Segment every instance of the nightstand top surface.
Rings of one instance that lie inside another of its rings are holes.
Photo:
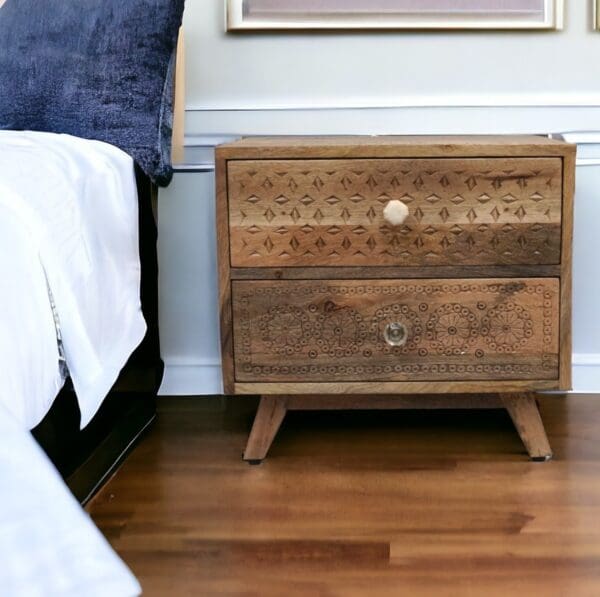
[[[515,155],[565,155],[575,151],[576,146],[563,141],[535,135],[466,135],[436,136],[432,135],[414,136],[349,136],[290,136],[246,137],[236,141],[219,146],[218,151],[225,158],[232,156],[245,158],[255,151],[258,157],[275,158],[316,156],[317,157],[402,157],[406,156],[421,157],[431,157]]]

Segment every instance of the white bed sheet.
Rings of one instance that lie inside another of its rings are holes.
[[[59,370],[54,320],[45,288],[47,283],[54,297],[66,360],[81,410],[81,428],[91,420],[131,353],[143,338],[146,329],[139,298],[140,268],[139,261],[137,195],[132,159],[123,152],[109,144],[49,133],[0,131],[0,368],[0,401],[25,427],[32,428],[45,416],[62,382]]]
[[[7,597],[132,597],[141,594],[139,583],[113,550],[67,489],[59,475],[29,432],[0,404],[0,540],[0,594]]]

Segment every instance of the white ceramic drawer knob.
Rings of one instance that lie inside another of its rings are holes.
[[[393,226],[401,225],[405,221],[409,214],[408,206],[400,200],[390,200],[386,205],[383,212],[383,215],[386,222]]]

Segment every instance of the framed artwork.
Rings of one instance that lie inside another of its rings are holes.
[[[563,0],[228,0],[227,27],[229,31],[251,30],[384,29],[561,29],[563,22]]]

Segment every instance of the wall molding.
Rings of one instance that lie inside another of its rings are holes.
[[[231,112],[284,111],[359,110],[382,110],[436,108],[521,108],[525,107],[544,108],[573,108],[600,107],[600,94],[596,93],[503,94],[487,94],[449,95],[443,94],[412,96],[405,99],[397,98],[392,101],[382,102],[381,100],[367,97],[360,99],[341,103],[339,97],[315,102],[294,102],[267,104],[257,102],[235,103],[222,102],[215,104],[187,105],[186,112],[209,112],[222,111]]]
[[[323,135],[368,134],[549,134],[568,131],[587,131],[591,128],[600,130],[600,97],[586,103],[580,101],[571,103],[541,103],[529,104],[523,101],[514,104],[491,101],[486,104],[473,102],[451,105],[446,98],[437,105],[403,105],[273,106],[269,107],[246,105],[211,107],[205,106],[200,109],[188,109],[186,113],[186,144],[195,143],[194,138],[203,137],[215,138],[245,135],[286,135],[305,134]]]

